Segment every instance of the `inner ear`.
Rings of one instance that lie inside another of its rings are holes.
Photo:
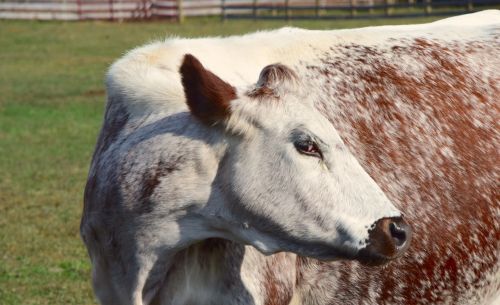
[[[216,75],[203,67],[199,60],[191,54],[185,55],[180,69],[181,79],[186,97],[187,104],[192,114],[203,122],[211,125],[225,119],[229,116],[230,106],[230,101],[236,99],[236,91],[234,87],[224,81]]]
[[[298,78],[294,71],[287,66],[282,64],[277,63],[264,67],[259,76],[255,89],[248,94],[252,97],[279,97],[281,91],[287,90]]]

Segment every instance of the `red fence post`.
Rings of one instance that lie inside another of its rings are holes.
[[[82,16],[81,7],[81,0],[77,0],[76,2],[77,6],[77,12],[78,20],[81,20],[81,14]]]
[[[108,1],[109,5],[109,12],[110,16],[109,18],[111,21],[114,20],[113,11],[113,0],[110,0]]]

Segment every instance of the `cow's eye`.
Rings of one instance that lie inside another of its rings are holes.
[[[323,156],[321,151],[318,147],[317,143],[311,140],[300,140],[295,142],[294,141],[294,145],[298,152],[299,152],[306,155],[317,157],[323,160]]]

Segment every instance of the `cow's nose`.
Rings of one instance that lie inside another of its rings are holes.
[[[411,236],[411,232],[412,232],[411,228],[406,221],[399,217],[398,217],[389,222],[388,229],[396,247],[399,251],[404,248],[408,241]]]
[[[412,234],[411,226],[401,217],[392,217],[390,218],[382,218],[377,221],[369,232],[368,245],[359,252],[361,262],[370,265],[377,265],[382,264],[392,259],[399,257],[409,246]]]

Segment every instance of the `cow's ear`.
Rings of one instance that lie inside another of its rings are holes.
[[[212,125],[224,119],[229,115],[230,105],[230,101],[236,99],[236,91],[234,87],[227,83],[211,72],[205,69],[198,59],[190,54],[184,56],[180,71],[182,83],[186,97],[188,106],[192,114],[203,122]]]
[[[257,82],[255,88],[247,94],[251,97],[262,98],[271,97],[278,98],[284,93],[292,91],[297,87],[296,82],[298,78],[295,72],[287,66],[282,64],[277,63],[264,67],[260,74]]]
[[[277,63],[264,67],[260,74],[258,79],[257,86],[261,87],[265,87],[273,89],[280,87],[283,83],[296,80],[297,77],[294,71],[287,66],[282,64]]]

